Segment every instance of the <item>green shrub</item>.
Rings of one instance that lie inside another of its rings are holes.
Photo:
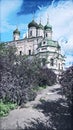
[[[10,110],[9,107],[1,102],[0,105],[0,116],[4,116],[9,113]]]
[[[9,103],[7,104],[10,110],[12,110],[16,108],[17,108],[17,104]]]
[[[43,87],[47,85],[50,86],[51,86],[56,83],[56,74],[51,70],[47,68],[42,68],[39,70],[38,77],[38,84],[39,86],[43,86]]]
[[[4,116],[4,111],[0,111],[0,117],[3,116]]]
[[[16,104],[10,103],[6,103],[0,102],[0,116],[5,116],[9,114],[10,110],[12,110],[16,108],[18,106]]]

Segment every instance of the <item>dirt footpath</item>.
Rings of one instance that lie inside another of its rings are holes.
[[[3,117],[0,122],[1,126],[1,129],[0,130],[2,129],[3,130],[15,130],[17,127],[18,125],[21,129],[25,129],[25,127],[29,127],[31,126],[31,122],[37,123],[36,122],[37,119],[45,125],[48,118],[48,126],[50,126],[50,121],[51,117],[50,116],[51,112],[50,109],[49,109],[50,107],[50,106],[52,107],[51,103],[55,104],[53,106],[53,108],[57,109],[55,107],[56,104],[54,103],[58,103],[58,105],[56,107],[59,105],[58,101],[60,101],[62,99],[64,101],[65,99],[64,95],[63,97],[62,94],[62,90],[60,85],[58,84],[57,84],[53,86],[48,86],[47,88],[40,91],[34,101],[29,102],[25,104],[25,108],[21,108],[21,109],[19,108],[12,111],[11,111],[7,117]],[[46,103],[45,105],[46,109],[47,111],[47,108],[48,108],[49,111],[48,112],[47,114],[48,116],[46,116],[43,108],[41,108],[42,101],[44,101],[50,103],[48,106],[49,106],[49,108],[47,107],[46,107]],[[66,106],[68,105],[64,102],[59,102],[62,107]],[[54,124],[54,128],[56,127],[54,123],[52,124]],[[52,108],[51,109],[52,111]],[[48,114],[49,112],[49,115]]]

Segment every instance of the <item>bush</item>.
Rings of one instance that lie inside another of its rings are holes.
[[[73,104],[73,66],[69,67],[66,71],[63,72],[62,77],[60,80],[61,86],[62,84],[63,92],[65,95],[70,106],[71,105]]]
[[[9,109],[12,110],[16,108],[17,108],[17,104],[9,103],[7,103]]]
[[[68,103],[71,114],[72,119],[71,117],[72,128],[73,130],[73,119],[72,121],[73,117],[73,66],[69,67],[66,71],[63,72],[62,77],[60,81],[60,84],[61,82],[63,92],[67,100],[67,104]]]
[[[42,68],[39,70],[38,79],[38,85],[40,86],[44,86],[49,85],[50,86],[56,83],[56,74],[51,70],[47,68]]]
[[[0,103],[0,116],[4,116],[8,114],[10,109],[9,110],[8,106],[2,103]]]
[[[10,103],[3,103],[1,100],[0,105],[0,116],[5,116],[9,114],[7,113],[11,112],[9,111],[14,109],[18,106],[16,104]]]

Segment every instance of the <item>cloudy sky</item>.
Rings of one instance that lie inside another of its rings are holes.
[[[39,23],[41,17],[42,24],[45,25],[47,21],[47,13],[49,16],[49,21],[53,28],[53,38],[54,40],[58,40],[60,45],[61,45],[62,51],[62,53],[66,55],[66,66],[71,66],[69,65],[73,64],[73,0],[0,0],[0,19],[0,38],[1,42],[12,41],[13,39],[13,30],[15,30],[17,26],[21,32],[21,38],[23,38],[23,37],[27,32],[28,23],[32,21],[33,15],[34,13],[35,15],[35,21],[37,21]]]

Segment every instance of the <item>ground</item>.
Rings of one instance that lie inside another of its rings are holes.
[[[39,125],[40,126],[36,129],[34,128],[33,130],[47,130],[45,129],[50,130],[71,130],[70,117],[69,110],[67,104],[67,102],[64,96],[63,94],[62,96],[62,87],[58,84],[51,86],[47,86],[47,88],[42,90],[39,92],[38,92],[37,96],[34,101],[29,102],[25,104],[24,108],[20,108],[19,106],[19,108],[12,111],[11,111],[7,117],[2,117],[4,118],[0,119],[1,129],[4,130],[15,130],[18,128],[16,127],[26,130],[26,128],[30,128],[30,130],[31,130],[32,127]],[[41,123],[42,125],[41,127],[40,125]]]

